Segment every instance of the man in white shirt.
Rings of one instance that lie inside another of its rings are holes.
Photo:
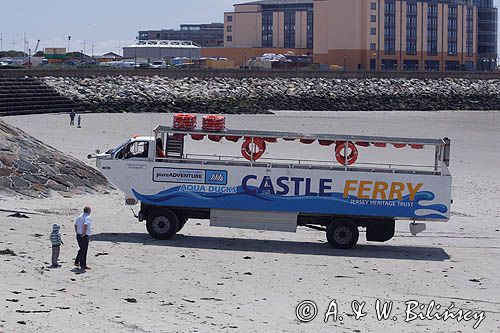
[[[86,260],[88,247],[89,243],[89,237],[91,233],[92,226],[92,222],[90,218],[91,211],[91,207],[86,206],[83,210],[83,213],[77,217],[74,224],[75,228],[76,236],[79,248],[78,254],[75,259],[75,266],[79,267],[83,270],[87,270],[91,268],[86,265]]]

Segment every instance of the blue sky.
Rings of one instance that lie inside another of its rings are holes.
[[[108,51],[119,52],[121,47],[133,43],[138,30],[148,29],[177,28],[182,23],[198,23],[223,22],[223,11],[232,10],[232,5],[243,0],[186,0],[182,1],[170,0],[120,0],[83,0],[79,1],[63,0],[0,0],[0,33],[2,37],[2,50],[12,49],[14,41],[14,48],[18,50],[24,50],[24,33],[26,33],[30,49],[34,49],[37,39],[41,39],[40,48],[49,47],[67,47],[67,36],[72,36],[70,43],[70,50],[84,50],[90,54],[94,44],[94,54],[101,54]],[[500,0],[495,0],[497,7]]]
[[[2,36],[2,50],[12,49],[14,40],[16,50],[23,50],[24,33],[26,33],[30,48],[34,49],[37,39],[41,40],[40,47],[67,47],[67,36],[72,36],[70,43],[70,50],[83,50],[85,41],[86,53],[91,54],[91,45],[94,44],[94,53],[99,54],[109,51],[118,52],[120,46],[132,44],[139,30],[147,29],[178,28],[180,23],[196,23],[223,22],[223,11],[232,10],[232,4],[243,1],[225,0],[187,0],[183,1],[169,0],[138,0],[134,1],[126,0],[84,0],[80,1],[64,0],[0,0],[0,32]]]

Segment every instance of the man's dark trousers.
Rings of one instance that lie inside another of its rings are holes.
[[[79,250],[77,256],[75,260],[75,265],[80,265],[81,269],[86,267],[86,263],[87,253],[89,242],[89,236],[87,235],[83,237],[81,236],[83,235],[77,235],[77,240],[79,248]]]

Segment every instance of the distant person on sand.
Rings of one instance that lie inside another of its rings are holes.
[[[53,224],[52,232],[51,232],[50,236],[50,240],[52,244],[52,264],[49,268],[57,268],[59,267],[58,260],[60,252],[60,248],[61,244],[64,244],[61,239],[60,228],[61,227],[57,224]]]
[[[81,128],[81,117],[82,116],[78,115],[78,126],[76,127]]]
[[[77,217],[74,224],[75,228],[76,236],[79,248],[79,250],[75,259],[74,265],[81,268],[83,270],[87,270],[91,268],[87,266],[86,260],[89,242],[89,237],[91,233],[92,226],[92,222],[90,218],[91,211],[91,207],[86,206],[83,210],[83,213]]]
[[[70,119],[70,126],[74,126],[74,121],[76,114],[73,108],[70,114],[69,113]]]

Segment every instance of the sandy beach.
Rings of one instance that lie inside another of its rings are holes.
[[[476,332],[500,332],[500,206],[498,202],[500,191],[500,112],[460,112],[278,112],[274,115],[232,115],[227,118],[228,127],[269,130],[433,138],[448,137],[452,140],[451,170],[453,177],[453,202],[450,222],[446,223],[428,223],[426,231],[416,237],[410,235],[407,222],[396,223],[396,237],[385,243],[367,242],[363,231],[357,246],[350,250],[331,249],[323,232],[299,227],[296,234],[208,227],[208,220],[189,220],[181,232],[168,241],[153,240],[147,233],[144,223],[136,221],[118,189],[107,194],[25,200],[0,198],[0,208],[39,212],[24,219],[8,217],[9,213],[0,211],[0,250],[11,249],[16,255],[2,254],[0,276],[0,332],[95,332]],[[70,126],[68,115],[44,115],[9,117],[4,120],[48,144],[91,165],[93,161],[85,159],[89,152],[113,148],[137,133],[148,135],[157,124],[170,125],[172,116],[164,114],[83,114],[81,130]],[[405,322],[406,302],[411,300],[424,304],[434,301],[442,307],[483,312],[485,317],[477,329],[472,329],[477,320],[416,320]],[[77,250],[72,223],[85,204],[93,207],[94,228],[89,250],[88,264],[92,269],[82,274],[73,270],[72,262]],[[409,149],[396,155],[388,150],[367,151],[360,158],[360,162],[389,158],[408,163],[421,162],[421,158],[432,156],[433,151],[423,151],[418,157]],[[48,269],[51,251],[49,237],[53,222],[62,225],[61,269]],[[303,300],[313,300],[318,306],[318,316],[308,324],[296,319],[296,306]],[[376,301],[393,302],[392,316],[386,320],[376,320]],[[325,153],[319,145],[301,146],[300,157],[313,159]],[[324,316],[332,300],[336,301],[342,320],[324,322]],[[213,143],[204,142],[186,147],[188,153],[210,154]],[[351,301],[365,302],[366,317],[356,319],[351,308]],[[217,147],[223,154],[238,151],[239,147],[226,142]],[[297,154],[296,146],[291,145],[276,154]]]

